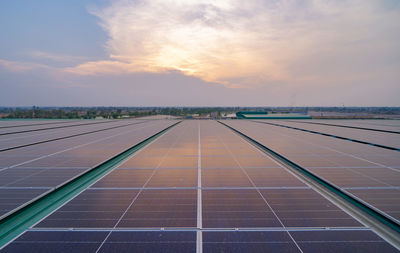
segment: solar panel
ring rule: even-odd
[[[148,123],[133,125],[122,131],[118,129],[97,133],[90,137],[84,136],[81,138],[63,140],[59,142],[52,142],[39,145],[10,151],[0,152],[0,163],[3,167],[0,171],[0,191],[7,191],[17,188],[22,192],[32,192],[23,199],[24,200],[4,203],[0,215],[3,215],[17,208],[23,204],[56,187],[76,176],[86,171],[90,168],[104,161],[130,147],[138,143],[142,140],[173,123],[168,121],[154,121]],[[40,189],[36,191],[30,191],[34,188]]]
[[[358,129],[330,126],[322,125],[318,125],[296,122],[280,121],[275,122],[286,126],[290,126],[307,130],[317,131],[318,132],[325,133],[337,136],[345,137],[351,139],[366,141],[372,143],[388,146],[400,148],[400,135],[398,134],[381,132]]]
[[[396,249],[320,194],[315,191],[280,165],[225,127],[212,121],[186,121],[172,129],[44,219],[4,248],[1,252],[16,252],[29,249],[39,252],[75,252],[85,250],[89,252],[130,251],[151,252],[193,252],[200,242],[204,252],[263,252],[267,251],[310,252],[320,251],[325,252],[366,252],[381,249],[385,252],[395,252]],[[377,176],[381,167],[364,161],[359,162],[348,157],[330,153],[325,149],[310,155],[304,148],[305,155],[289,146],[291,158],[297,162],[307,164],[314,172],[339,181],[344,189],[362,198],[370,198],[370,202],[377,201],[374,194],[366,193],[368,184],[372,187],[384,187],[380,184],[372,185],[369,177]],[[27,183],[40,185],[41,181],[35,179],[35,173],[44,175],[46,181],[69,176],[72,172],[54,157],[48,164],[60,164],[48,173],[41,166],[18,168],[29,179]],[[83,152],[82,160],[94,161],[100,149],[93,148]],[[268,145],[280,148],[280,152],[287,147],[287,143],[269,137]],[[397,198],[396,192],[391,189],[393,194],[379,199],[381,205],[390,205],[390,199]],[[357,172],[366,175],[353,182],[352,177]],[[354,170],[338,165],[336,159],[350,166]],[[58,158],[68,161],[72,155],[64,154]],[[16,181],[24,182],[15,171]],[[77,155],[77,164],[85,165]],[[388,194],[387,188],[380,188],[384,194]],[[83,171],[83,167],[75,169],[76,172]]]
[[[0,134],[0,150],[8,148],[37,143],[43,141],[56,139],[61,138],[67,138],[79,134],[89,133],[95,131],[100,131],[104,130],[107,131],[114,127],[118,127],[129,126],[129,124],[139,123],[145,121],[103,121],[96,123],[85,123],[85,125],[67,125],[67,128],[45,129],[42,131],[37,131],[40,129],[32,130],[34,132],[26,132],[18,133],[19,130],[14,134],[11,133],[7,134],[6,133]],[[64,126],[57,126],[60,127],[66,127]],[[30,131],[29,129],[24,131]]]
[[[16,121],[12,120],[0,120],[0,134],[11,132],[20,131],[32,130],[37,129],[53,127],[61,126],[65,126],[73,124],[87,123],[92,121],[72,120],[50,120],[46,121],[34,120],[20,120]]]
[[[44,193],[50,189],[46,187],[41,187],[39,188],[29,188],[29,191],[25,188],[0,188],[0,216],[4,215],[19,206],[24,204],[34,198]]]
[[[101,244],[102,248],[97,252],[130,252],[134,251],[143,252],[196,252],[196,236],[195,232],[165,232],[159,231],[137,232],[131,231],[103,232],[98,231],[92,232],[70,231],[38,231],[36,232],[28,232],[16,240],[9,246],[2,251],[7,252],[59,252],[63,253],[80,252],[95,252]],[[43,249],[43,244],[47,245]]]
[[[346,121],[340,120],[313,120],[309,122],[311,123],[315,123],[320,124],[318,123],[327,124],[333,124],[342,126],[346,126],[359,127],[376,129],[380,130],[395,131],[400,131],[400,121],[398,120],[384,120],[386,121],[378,120],[344,120]],[[295,121],[298,122],[298,120]]]
[[[374,187],[390,187],[386,190],[390,191],[395,187],[399,186],[400,178],[400,170],[393,166],[400,164],[400,157],[397,152],[344,141],[289,129],[282,128],[246,121],[237,122],[231,121],[230,125],[256,139],[270,148],[310,171],[332,183],[351,193],[347,188],[356,187],[360,187],[370,189]],[[359,194],[355,194],[357,197],[384,212],[387,208],[383,205],[377,202],[373,202],[365,195]],[[400,208],[392,205],[390,209],[391,213],[400,211]],[[400,197],[400,191],[396,194]]]
[[[15,252],[32,249],[38,252],[79,252],[84,251],[93,252],[194,252],[200,243],[204,252],[316,252],[373,252],[378,249],[384,252],[395,252],[396,249],[334,204],[293,175],[280,165],[225,127],[213,121],[185,121],[172,129],[137,153],[125,162],[27,231],[2,250],[2,252]]]

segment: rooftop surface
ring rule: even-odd
[[[400,120],[238,120],[143,120],[96,120],[0,121],[0,252],[269,252],[398,252],[400,211]]]

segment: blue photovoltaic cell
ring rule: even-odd
[[[171,252],[195,252],[196,248],[196,236],[195,232],[131,232],[127,231],[121,232],[104,232],[98,231],[90,232],[68,231],[58,231],[44,232],[37,231],[33,232],[27,232],[14,241],[0,252],[15,253],[25,252],[46,253],[52,253],[56,252],[65,253],[79,253],[83,252],[90,253],[95,252],[100,248],[99,252],[119,252],[123,253],[128,252]]]

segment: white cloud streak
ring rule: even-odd
[[[30,55],[35,58],[40,59],[44,59],[53,61],[58,62],[81,62],[86,60],[86,58],[81,56],[74,56],[62,54],[51,53],[42,51],[34,50],[32,51],[30,51],[29,54]]]
[[[11,61],[3,59],[0,59],[0,67],[5,69],[11,72],[21,73],[34,70],[41,69],[47,69],[52,68],[48,66],[41,64],[29,62]]]

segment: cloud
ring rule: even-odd
[[[116,1],[109,6],[91,12],[101,20],[102,26],[110,37],[106,47],[112,60],[86,63],[67,70],[81,74],[88,74],[101,73],[105,67],[112,66],[112,72],[164,72],[172,69],[210,81],[232,84],[231,80],[237,79],[258,80],[285,80],[286,74],[279,64],[274,61],[274,48],[278,42],[266,40],[264,33],[268,31],[264,25],[258,25],[267,22],[266,17],[257,7],[258,3],[247,5],[237,1],[142,1],[138,2],[122,1]],[[267,37],[273,37],[276,31],[272,31]]]
[[[399,95],[398,79],[393,79],[390,85],[384,84],[369,87],[361,83],[357,85],[350,85],[346,81],[347,89],[339,89],[333,85],[309,89],[302,86],[292,88],[284,82],[278,85],[272,84],[254,89],[232,89],[218,84],[205,82],[196,77],[184,75],[179,71],[164,73],[135,73],[115,75],[67,75],[57,80],[45,73],[37,71],[22,73],[3,72],[0,67],[0,105],[7,106],[30,106],[34,105],[41,106],[291,106],[309,106],[313,105],[320,106],[342,106],[342,102],[347,106],[399,106],[398,93]]]
[[[65,73],[71,73],[79,75],[109,75],[107,74],[113,75],[126,74],[130,73],[145,72],[153,72],[162,73],[169,72],[174,69],[159,68],[157,69],[154,67],[149,68],[149,66],[133,62],[124,62],[116,60],[105,60],[101,61],[92,61],[83,63],[73,67],[64,68]]]
[[[140,0],[136,1],[116,0],[90,11],[98,20],[108,37],[104,47],[109,57],[96,61],[37,51],[33,54],[36,58],[52,60],[44,61],[48,66],[35,63],[0,60],[0,70],[8,70],[0,74],[0,81],[11,86],[15,83],[33,90],[40,84],[55,88],[53,92],[58,94],[55,104],[59,101],[77,100],[78,93],[82,94],[82,101],[91,96],[87,102],[96,105],[113,100],[108,104],[145,105],[246,105],[336,105],[343,103],[347,105],[398,105],[400,57],[400,5],[383,0],[298,0],[244,1],[228,0],[214,1]],[[77,63],[57,65],[50,61],[67,61],[77,59]],[[69,91],[68,96],[56,91],[61,88]],[[112,93],[118,93],[114,99],[110,98]],[[3,98],[10,96],[4,93]]]
[[[0,59],[0,67],[7,70],[11,72],[20,72],[20,73],[29,71],[37,69],[46,69],[50,68],[49,66],[41,64],[29,62],[10,61],[8,60]]]
[[[46,52],[35,50],[30,52],[29,51],[29,55],[39,59],[44,59],[59,62],[81,62],[86,60],[88,58],[80,56],[75,56],[60,54]]]
[[[250,1],[228,0],[222,1],[200,0],[195,1],[173,0],[144,0],[138,1],[120,0],[113,1],[107,6],[90,11],[98,17],[101,25],[110,37],[105,47],[111,59],[84,63],[66,70],[71,73],[83,75],[92,75],[102,73],[118,74],[123,73],[146,72],[161,73],[171,70],[178,70],[187,75],[198,77],[206,81],[220,83],[230,87],[257,87],[272,83],[307,81],[318,83],[331,76],[356,73],[361,74],[364,69],[353,65],[371,57],[377,59],[399,51],[396,43],[400,37],[397,31],[400,29],[399,8],[383,8],[382,1],[374,0],[363,1],[359,0],[335,1],[322,0],[306,1],[291,0],[271,1]],[[345,60],[351,69],[344,69],[339,66]],[[363,62],[364,67],[373,68],[376,64]],[[331,58],[331,64],[325,63]]]

